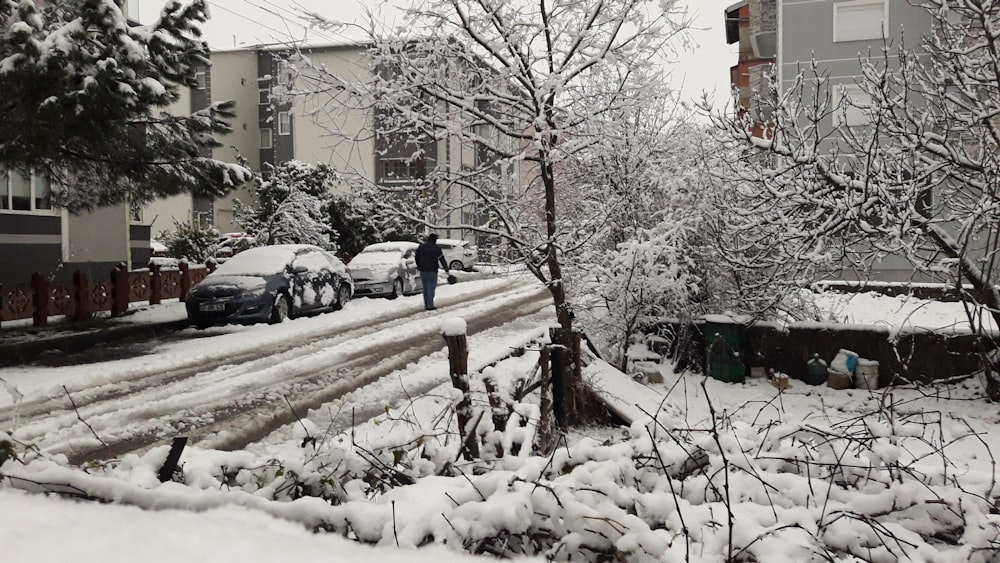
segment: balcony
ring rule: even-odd
[[[776,57],[777,39],[777,0],[750,0],[750,11],[749,26],[750,40],[757,58],[771,59]]]

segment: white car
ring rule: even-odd
[[[446,261],[451,270],[466,270],[471,268],[475,262],[476,256],[475,246],[464,240],[454,239],[438,239],[437,244],[442,250]]]
[[[402,241],[395,241],[369,245],[348,262],[348,268],[354,281],[354,293],[358,296],[381,297],[391,298],[422,292],[422,284],[416,267],[415,254],[418,244],[414,242]]]

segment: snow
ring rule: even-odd
[[[506,534],[552,532],[561,558],[609,548],[626,561],[725,561],[736,550],[757,561],[804,561],[836,553],[841,560],[987,561],[996,556],[998,518],[987,501],[998,493],[990,453],[1000,447],[1000,416],[984,401],[978,381],[876,392],[812,387],[796,381],[780,392],[764,379],[732,385],[658,365],[665,383],[644,386],[597,359],[584,370],[584,377],[609,398],[612,407],[628,424],[626,428],[582,428],[546,457],[511,450],[534,439],[538,405],[521,401],[503,433],[486,417],[478,426],[486,444],[499,444],[508,454],[493,461],[492,471],[449,474],[441,469],[455,459],[458,445],[447,431],[457,396],[447,377],[447,353],[442,349],[317,409],[239,452],[216,449],[211,436],[187,448],[182,457],[185,483],[160,483],[155,474],[168,453],[165,444],[84,471],[66,466],[54,452],[62,441],[53,416],[14,423],[13,437],[34,443],[43,451],[0,466],[0,544],[9,560],[100,562],[202,560],[244,562],[270,559],[435,562],[482,560],[459,551],[463,542],[485,544]],[[309,343],[333,329],[398,318],[392,328],[365,336],[366,343],[323,339],[297,351],[274,373],[242,367],[202,374],[187,393],[148,401],[148,395],[121,396],[115,429],[140,424],[156,409],[185,410],[212,395],[236,395],[266,377],[287,378],[290,367],[329,366],[362,347],[423,332],[430,335],[466,333],[466,321],[481,311],[540,289],[522,277],[474,280],[439,288],[441,313],[424,312],[420,296],[389,300],[354,300],[341,312],[266,326],[216,328],[182,342],[164,343],[148,356],[61,368],[29,366],[1,369],[0,408],[62,394],[64,384],[74,395],[105,386],[122,388],[169,367],[218,356],[235,356],[278,341]],[[469,336],[470,378],[476,388],[486,376],[506,392],[532,372],[554,314],[549,306],[514,323]],[[361,471],[375,458],[416,480],[378,491]],[[332,501],[294,494],[288,476],[322,473]],[[104,503],[30,494],[43,483],[59,483],[77,493],[115,501]],[[128,322],[170,318],[183,304],[171,303],[136,312]],[[702,452],[708,465],[680,481],[663,474],[681,470],[690,452]],[[494,296],[462,306],[455,299],[483,292]],[[366,407],[375,413],[365,421],[350,423]],[[838,466],[838,479],[825,478],[826,466]],[[363,545],[340,536],[349,534],[376,545]],[[486,402],[478,390],[473,403]]]
[[[821,317],[832,323],[871,325],[887,328],[895,332],[906,330],[933,330],[946,333],[968,333],[972,331],[965,307],[962,303],[927,300],[904,295],[892,297],[876,292],[847,293],[823,292],[812,297]],[[997,330],[988,311],[972,309],[972,317],[988,331]]]
[[[454,318],[449,318],[442,321],[440,328],[441,334],[448,336],[462,336],[466,335],[467,329],[467,324],[465,320],[461,318],[456,317]]]
[[[186,561],[242,562],[251,561],[376,561],[387,563],[416,563],[420,562],[457,563],[480,560],[439,546],[432,546],[418,550],[401,550],[388,547],[370,547],[330,534],[313,534],[302,526],[254,510],[236,506],[224,506],[199,512],[180,509],[149,511],[130,506],[75,501],[0,489],[0,545],[4,546],[4,558],[9,561],[33,561],[39,563],[55,563],[71,560],[80,563],[98,562],[115,563]]]

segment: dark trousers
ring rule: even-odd
[[[428,272],[424,271],[420,271],[420,275],[423,289],[423,295],[425,307],[427,309],[434,308],[434,300],[437,283],[437,271],[432,271]]]

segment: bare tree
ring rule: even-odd
[[[1000,4],[989,0],[920,0],[912,3],[929,12],[932,25],[919,47],[885,45],[877,55],[860,59],[859,93],[839,96],[816,64],[799,74],[793,86],[757,100],[762,112],[746,112],[735,118],[716,118],[725,141],[744,147],[743,157],[725,172],[736,182],[730,194],[735,234],[728,249],[753,261],[768,276],[805,282],[834,268],[849,267],[863,274],[888,256],[905,256],[916,272],[946,280],[960,289],[968,283],[974,291],[963,291],[977,328],[984,313],[1000,325],[1000,295],[996,291],[997,247],[1000,242],[1000,98],[1000,30],[996,26]],[[990,394],[1000,398],[1000,385],[990,376]]]
[[[475,196],[452,204],[460,208],[488,210],[488,218],[461,222],[460,226],[503,237],[552,293],[559,323],[566,332],[572,331],[574,315],[566,291],[562,259],[585,243],[603,218],[592,216],[567,218],[561,211],[582,202],[576,186],[564,181],[563,169],[580,154],[620,128],[614,118],[628,107],[640,107],[649,100],[640,95],[653,78],[663,78],[648,71],[668,41],[684,29],[671,1],[655,4],[641,0],[523,2],[430,0],[410,10],[414,28],[431,34],[417,41],[393,37],[379,40],[375,50],[380,79],[379,99],[385,109],[377,132],[388,136],[412,131],[416,156],[425,140],[450,139],[472,149],[475,156],[460,167],[437,166],[429,180]]]

